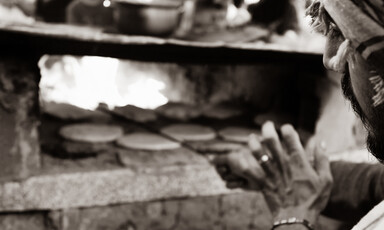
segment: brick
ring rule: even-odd
[[[233,230],[237,229],[250,230],[261,230],[270,229],[272,221],[271,215],[264,201],[263,197],[260,193],[250,192],[219,196],[199,197],[158,201],[145,202],[80,209],[70,209],[50,212],[47,222],[52,224],[56,230],[68,230],[72,229],[83,230],[91,229],[132,230],[170,230],[174,229],[181,230]]]
[[[218,196],[213,196],[211,197],[201,197],[182,201],[179,213],[177,222],[176,229],[181,230],[193,230],[220,229],[220,218],[219,213],[220,209],[218,200],[221,198]]]
[[[244,193],[240,195],[235,195],[223,196],[221,203],[221,208],[222,214],[221,214],[223,222],[222,224],[224,229],[228,230],[243,229],[247,229],[251,222],[253,217],[253,202],[255,193]]]
[[[66,230],[75,229],[79,230],[96,229],[122,229],[143,230],[147,229],[154,230],[162,230],[171,229],[175,222],[175,217],[178,210],[178,201],[155,201],[153,202],[139,203],[119,205],[81,209],[75,209],[51,212],[49,216],[50,220],[57,229],[62,230]]]

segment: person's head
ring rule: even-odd
[[[310,7],[308,11],[309,15],[313,17],[313,25],[315,29],[323,33],[327,36],[327,41],[323,60],[326,68],[343,73],[342,86],[344,95],[350,100],[353,108],[357,114],[362,120],[368,130],[367,145],[368,148],[379,160],[384,161],[384,83],[383,79],[384,59],[380,58],[380,53],[384,54],[384,2],[372,0],[316,0]],[[382,61],[382,65],[376,64],[381,62]]]

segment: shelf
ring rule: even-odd
[[[32,55],[55,54],[90,55],[149,61],[198,62],[226,62],[232,63],[235,61],[239,63],[275,59],[288,61],[292,60],[292,56],[306,60],[310,57],[320,61],[322,53],[318,50],[313,50],[307,49],[305,44],[301,44],[294,47],[280,44],[250,43],[203,42],[191,41],[170,38],[168,39],[144,36],[131,36],[106,32],[101,29],[79,26],[60,24],[52,24],[36,22],[32,24],[0,23],[0,42],[3,56],[19,56]]]

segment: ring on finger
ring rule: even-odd
[[[266,163],[269,161],[270,161],[270,157],[266,154],[265,154],[261,156],[259,160],[261,164]]]
[[[275,168],[274,170],[275,164],[274,166],[273,160],[271,156],[267,154],[264,154],[259,157],[258,161],[260,165],[267,175],[271,176],[275,176]]]

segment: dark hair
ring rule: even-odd
[[[368,132],[366,140],[367,149],[381,162],[384,163],[384,119],[384,106],[379,106],[373,109],[373,114],[372,118],[368,119],[368,118],[363,111],[356,98],[351,84],[349,72],[346,66],[346,72],[343,76],[341,84],[343,93],[345,97],[349,100],[354,111],[357,115],[362,121]]]

